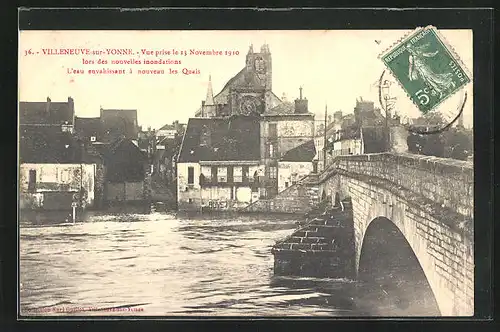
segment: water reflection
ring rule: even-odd
[[[171,214],[94,214],[84,222],[73,224],[39,224],[27,221],[22,222],[20,230],[20,291],[21,313],[25,315],[133,315],[166,316],[188,315],[253,316],[308,316],[315,315],[346,316],[380,314],[380,301],[375,292],[356,282],[344,279],[327,279],[274,277],[273,272],[273,259],[271,248],[276,241],[292,233],[297,221],[291,218],[259,215],[231,216],[177,217]],[[71,308],[94,308],[90,311],[59,312]],[[110,311],[110,308],[133,308],[142,311]]]

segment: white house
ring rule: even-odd
[[[285,153],[278,163],[278,191],[280,192],[293,185],[313,171],[313,159],[316,154],[316,149],[314,140],[310,140]]]

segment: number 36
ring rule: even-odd
[[[420,89],[420,90],[416,92],[416,95],[421,105],[425,105],[429,103],[430,99],[428,95],[428,91],[426,87],[424,90]]]

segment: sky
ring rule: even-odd
[[[209,75],[216,95],[229,80],[244,67],[246,54],[251,43],[255,52],[259,51],[262,44],[268,43],[272,56],[273,91],[280,99],[284,93],[290,102],[299,97],[299,87],[303,86],[303,96],[308,99],[310,111],[317,114],[317,120],[323,119],[326,106],[329,114],[340,110],[345,114],[352,113],[357,99],[372,100],[379,107],[377,82],[385,66],[377,57],[412,30],[345,30],[243,31],[20,31],[19,56],[19,101],[45,101],[48,96],[53,101],[65,101],[70,96],[74,99],[76,115],[80,117],[99,116],[99,108],[137,109],[139,125],[156,129],[175,120],[186,123],[193,116],[206,95]],[[472,73],[473,63],[472,30],[439,30],[468,70]],[[451,118],[455,113],[465,90],[468,94],[468,101],[464,110],[464,124],[469,128],[472,124],[472,83],[464,89],[441,104],[437,110]],[[117,49],[133,49],[133,55],[44,55],[42,49],[56,49],[60,48],[87,48],[92,50]],[[402,116],[419,117],[419,111],[395,80],[388,73],[387,78],[394,82],[391,86],[391,95],[396,98],[396,107]],[[155,51],[182,50],[220,50],[239,54],[217,56],[203,55],[166,55],[150,56],[141,54],[142,49]],[[111,65],[110,60],[127,60],[161,59],[180,60],[182,64],[134,65]],[[163,69],[168,73],[168,68],[198,70],[199,74],[140,75],[135,72],[139,69]],[[101,68],[134,70],[132,74],[120,75],[96,75],[67,73],[76,70],[100,69]],[[82,64],[84,59],[94,60],[95,64]],[[99,59],[108,60],[106,65],[96,64]],[[33,54],[25,56],[30,49]]]

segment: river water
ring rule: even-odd
[[[273,276],[273,256],[270,249],[274,243],[293,232],[297,220],[287,217],[246,215],[235,217],[214,216],[182,217],[164,213],[147,214],[96,214],[84,222],[42,225],[26,222],[20,224],[20,303],[21,315],[57,315],[190,316],[338,316],[379,315],[382,308],[392,308],[391,303],[384,301],[379,291],[368,291],[357,282],[346,279],[328,279],[277,277]],[[393,307],[391,314],[405,314],[404,308],[397,312]]]

